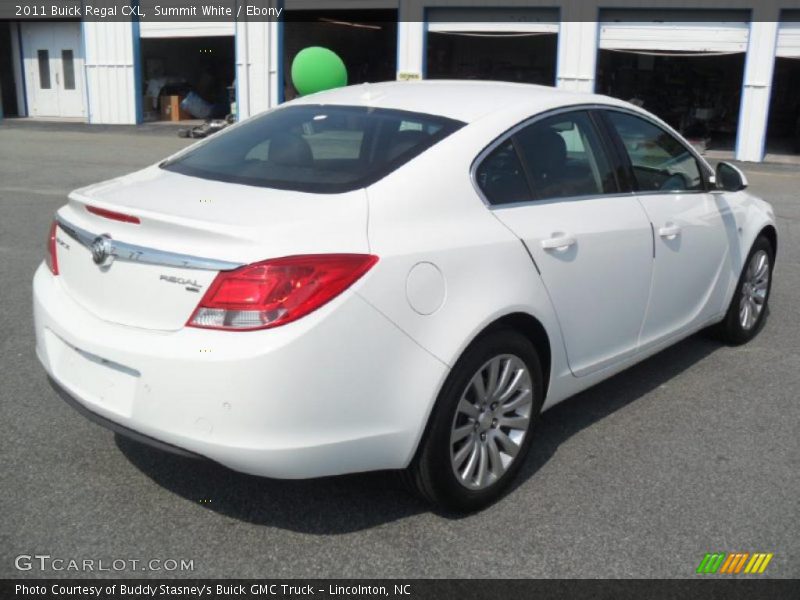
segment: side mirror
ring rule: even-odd
[[[716,168],[716,175],[715,177],[717,189],[730,192],[735,192],[743,190],[748,187],[748,182],[744,173],[738,167],[726,162],[719,162]]]

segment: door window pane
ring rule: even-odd
[[[590,118],[586,112],[581,111],[556,116],[533,123],[515,135],[531,184],[534,198],[538,200],[592,195],[613,194],[619,191],[612,167]]]
[[[671,134],[647,120],[625,113],[607,110],[606,114],[622,140],[630,160],[639,191],[697,191],[705,189],[699,163],[689,150]]]
[[[489,154],[481,163],[476,171],[476,182],[489,202],[493,205],[511,203],[531,200],[530,190],[520,161],[512,141],[508,139]]]
[[[73,51],[70,49],[64,49],[62,52],[62,68],[64,76],[64,88],[67,90],[75,90],[75,81],[74,64]]]
[[[51,89],[50,78],[49,54],[48,50],[41,50],[37,50],[40,85],[40,89]]]

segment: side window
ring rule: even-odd
[[[511,139],[507,139],[495,149],[481,162],[476,171],[476,182],[488,200],[493,205],[532,200],[525,174]]]
[[[534,199],[540,200],[591,195],[613,194],[619,191],[612,167],[591,119],[585,111],[580,111],[558,115],[533,123],[514,135],[530,180]]]
[[[688,149],[671,134],[647,120],[625,113],[605,110],[605,114],[620,137],[630,159],[639,191],[699,191],[704,189],[702,173],[699,163]]]

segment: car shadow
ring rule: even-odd
[[[166,453],[115,434],[116,445],[131,463],[160,486],[205,508],[232,518],[259,525],[318,535],[333,535],[355,532],[431,510],[430,506],[408,493],[401,484],[396,472],[387,471],[308,480],[275,480],[237,473],[213,462],[188,458]],[[679,374],[722,346],[701,334],[693,336],[629,369],[559,404],[543,414],[529,455],[514,484],[514,489],[526,483],[552,457],[558,446],[572,436],[640,398]],[[457,519],[466,515],[437,512],[441,517]]]
[[[543,413],[537,427],[528,457],[513,485],[513,489],[524,484],[552,457],[559,445],[575,434],[632,403],[674,378],[725,345],[703,333],[699,333],[672,346],[612,377],[570,398]]]

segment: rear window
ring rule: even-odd
[[[303,105],[276,109],[216,135],[194,149],[161,165],[166,170],[207,179],[257,186],[317,193],[340,193],[367,186],[383,177],[464,125],[459,121],[426,114],[366,107]]]

